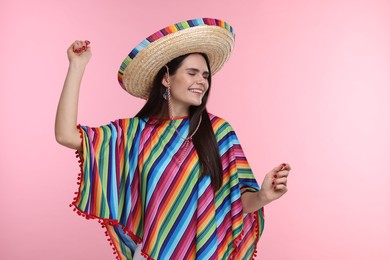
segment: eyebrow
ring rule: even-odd
[[[185,70],[189,71],[200,72],[200,70],[196,68],[188,68]],[[210,74],[209,71],[204,71],[203,74],[205,74],[209,75]]]

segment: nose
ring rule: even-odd
[[[199,76],[201,77],[197,80],[197,84],[200,85],[206,86],[207,82],[208,83],[207,79],[202,76]]]

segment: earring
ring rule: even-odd
[[[169,86],[170,88],[169,83],[169,75],[170,77],[169,72],[169,68],[166,64],[165,67],[167,71],[168,77],[167,82],[168,80],[168,87],[166,87],[164,92],[163,94],[163,98],[166,100],[168,100],[170,92],[169,94]]]
[[[166,88],[162,96],[163,96],[163,97],[166,101],[168,99],[169,91],[168,93],[168,88]]]

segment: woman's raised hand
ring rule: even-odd
[[[90,44],[91,43],[88,40],[84,41],[76,41],[70,45],[70,46],[67,51],[68,58],[70,63],[81,63],[81,65],[86,65],[89,61],[92,55]]]

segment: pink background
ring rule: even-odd
[[[259,245],[259,259],[269,260],[290,259],[390,259],[390,191],[389,187],[390,107],[390,2],[377,0],[325,1],[296,0],[264,1],[140,1],[97,1],[1,0],[0,5],[0,89],[1,126],[0,199],[0,259],[114,259],[100,225],[77,216],[68,206],[76,189],[77,162],[72,151],[57,144],[54,137],[55,112],[67,68],[66,48],[76,39],[92,41],[93,55],[84,79],[80,98],[79,121],[84,124],[99,125],[121,117],[132,117],[144,102],[127,95],[116,82],[117,69],[128,52],[145,37],[167,25],[191,18],[214,17],[224,19],[233,25],[237,33],[235,50],[225,68],[215,77],[209,111],[227,119],[234,126],[259,182],[270,169],[282,162],[289,162],[293,168],[289,180],[289,191],[286,196],[266,207],[266,228]]]

